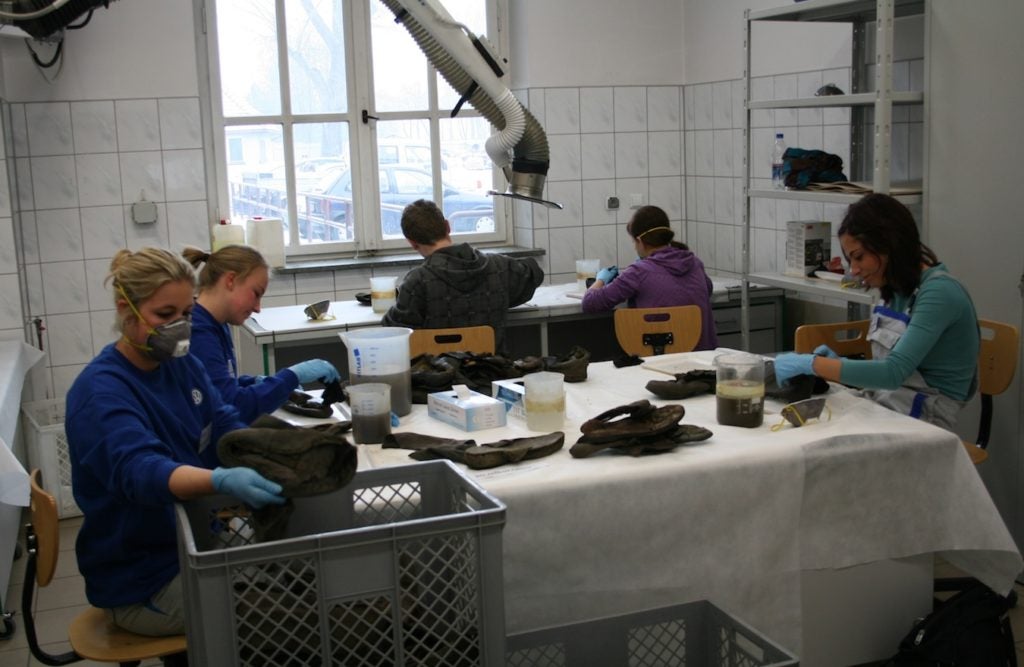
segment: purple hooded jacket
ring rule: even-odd
[[[711,305],[712,282],[706,275],[702,261],[689,250],[669,246],[658,250],[626,267],[612,282],[602,288],[587,290],[582,301],[582,311],[589,313],[609,311],[625,300],[629,307],[643,308],[688,305],[692,304],[700,307],[702,319],[702,332],[696,350],[709,350],[717,348],[717,337]]]

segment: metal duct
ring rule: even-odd
[[[446,48],[429,29],[397,0],[380,0],[396,17],[396,21],[404,25],[419,47],[445,80],[500,132],[488,140],[488,154],[505,175],[508,182],[508,192],[490,192],[561,209],[561,205],[543,199],[543,189],[550,162],[547,137],[539,123],[499,80],[500,73],[496,73],[465,34],[459,31],[458,36],[465,44],[459,44],[458,48],[464,55],[471,48],[473,57],[480,61],[480,67],[468,67],[457,59],[450,48]],[[512,152],[511,160],[507,157],[508,149]],[[510,144],[510,136],[514,137],[514,144]],[[436,11],[427,7],[426,12]]]

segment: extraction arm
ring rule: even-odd
[[[477,37],[465,26],[454,20],[437,0],[380,0],[407,30],[436,69],[462,98],[452,113],[457,113],[463,102],[467,101],[499,131],[486,140],[485,149],[489,157],[503,172],[508,182],[508,191],[503,193],[491,190],[490,194],[506,196],[561,209],[562,205],[542,199],[544,185],[550,162],[547,137],[539,123],[500,80],[503,75],[499,59],[484,39]]]

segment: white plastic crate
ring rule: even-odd
[[[504,610],[501,536],[506,508],[448,461],[430,462],[359,471],[346,487],[330,493],[294,499],[284,539],[255,543],[253,514],[229,496],[207,496],[176,505],[179,553],[185,602],[190,665],[213,667],[303,667],[307,665],[481,667],[502,665],[504,653]]]
[[[44,486],[53,493],[56,500],[59,517],[64,518],[79,516],[83,514],[73,499],[71,467],[68,444],[64,428],[65,408],[65,399],[49,399],[22,404],[23,422],[30,468],[39,468],[42,474]]]

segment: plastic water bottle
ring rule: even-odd
[[[775,134],[775,141],[772,153],[771,171],[772,187],[775,189],[784,190],[785,186],[783,178],[783,156],[786,150],[786,145],[784,141],[784,136],[781,132]]]

